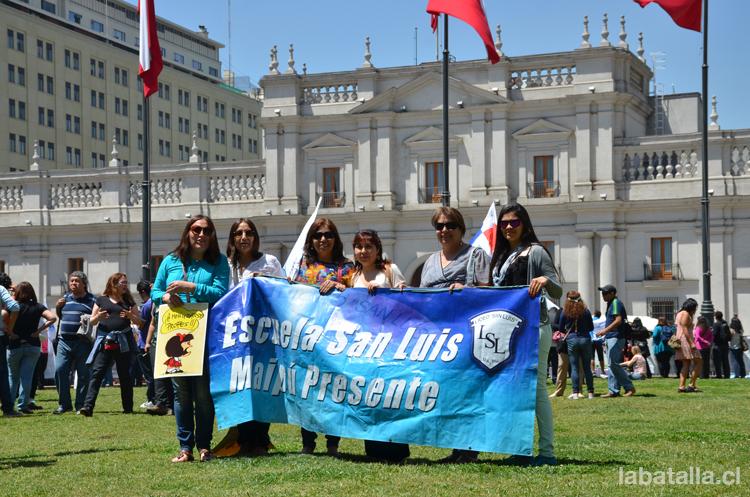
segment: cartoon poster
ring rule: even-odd
[[[154,378],[171,378],[185,376],[199,376],[203,374],[203,362],[205,349],[208,311],[208,304],[202,303],[186,304],[180,307],[171,307],[163,303],[159,308],[158,315],[156,353],[154,372]]]

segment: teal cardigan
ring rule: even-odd
[[[185,268],[182,261],[171,252],[165,257],[160,266],[151,292],[151,299],[157,306],[162,303],[162,299],[168,285],[173,281],[186,280],[196,284],[196,290],[190,294],[189,302],[186,294],[180,294],[181,299],[187,303],[205,303],[214,304],[229,290],[229,265],[226,257],[222,253],[213,265],[204,260],[191,260]]]

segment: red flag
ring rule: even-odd
[[[157,34],[157,24],[155,15],[154,0],[139,0],[138,5],[138,10],[140,22],[140,26],[139,34],[140,38],[139,49],[139,74],[143,81],[143,85],[144,97],[148,97],[152,94],[158,91],[158,77],[163,67],[162,56]]]
[[[701,32],[702,4],[702,0],[633,0],[639,4],[642,8],[651,3],[655,3],[662,7],[672,18],[676,24],[684,28],[696,31]]]
[[[429,0],[426,11],[432,15],[431,24],[433,31],[437,28],[438,17],[441,13],[455,17],[462,20],[473,27],[482,39],[486,48],[489,60],[494,64],[501,59],[495,47],[489,27],[487,19],[481,0]]]

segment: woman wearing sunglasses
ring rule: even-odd
[[[161,263],[151,293],[152,300],[157,305],[164,303],[176,308],[186,303],[203,303],[214,304],[227,292],[229,281],[229,265],[225,256],[220,252],[214,224],[208,216],[196,215],[187,222],[178,245]],[[210,383],[207,364],[208,354],[204,354],[203,376],[174,378],[173,382],[175,389],[175,416],[180,453],[171,460],[176,463],[193,461],[193,446],[198,447],[201,463],[212,459],[210,450],[214,420],[214,409],[209,387]]]
[[[484,285],[489,280],[489,257],[481,248],[473,247],[463,241],[466,229],[463,217],[457,209],[443,206],[436,209],[432,217],[431,224],[435,229],[437,239],[441,246],[441,250],[432,254],[425,262],[421,274],[420,287],[427,288],[448,288],[452,291],[466,286],[470,287]],[[460,463],[473,462],[477,460],[478,452],[469,450],[454,449],[450,456],[446,457],[442,462],[455,462]]]
[[[499,214],[499,223],[491,266],[492,283],[496,286],[511,286],[528,285],[529,296],[535,297],[545,290],[552,298],[561,298],[562,291],[552,259],[547,251],[539,242],[526,209],[519,204],[510,204],[503,207]],[[553,425],[551,405],[546,390],[546,374],[547,356],[550,350],[552,333],[546,307],[543,301],[540,312],[537,379],[536,394],[536,416],[539,434],[539,455],[534,458],[527,456],[512,456],[509,462],[525,465],[555,465],[557,461],[554,455],[553,444]]]
[[[334,222],[327,218],[319,218],[311,226],[308,232],[304,246],[304,255],[298,271],[296,275],[288,275],[298,282],[306,283],[318,286],[321,294],[327,294],[334,290],[342,291],[351,286],[351,280],[354,270],[354,264],[343,255],[343,245]],[[311,454],[315,451],[317,433],[301,428],[303,447],[302,454]],[[338,455],[338,448],[341,437],[326,435],[327,443],[327,454],[334,456]]]
[[[120,390],[123,412],[129,414],[133,412],[133,385],[130,368],[137,347],[131,325],[140,326],[144,323],[129,289],[128,277],[119,271],[108,278],[103,294],[96,299],[90,319],[91,325],[98,325],[96,339],[86,363],[91,366],[91,374],[85,400],[79,414],[89,417],[92,416],[98,394],[106,373],[111,370],[113,362],[116,366],[120,383]]]
[[[230,268],[230,288],[234,287],[244,280],[263,275],[285,278],[285,273],[278,259],[274,256],[260,251],[260,238],[256,225],[248,218],[240,218],[231,225],[227,242],[226,253]],[[269,435],[270,423],[250,421],[238,425],[236,434],[239,452],[251,456],[258,456],[267,455],[271,442]]]
[[[382,244],[378,234],[375,230],[361,230],[354,235],[353,242],[355,269],[352,279],[352,288],[367,288],[368,292],[372,294],[379,288],[402,288],[406,286],[404,277],[398,267],[389,260],[384,258]],[[410,456],[409,444],[364,440],[365,454],[372,459],[378,461],[398,463]]]

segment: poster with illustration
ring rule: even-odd
[[[154,370],[154,378],[171,378],[185,376],[199,376],[203,374],[203,363],[206,340],[208,309],[208,304],[202,303],[186,304],[180,307],[171,307],[163,303],[159,308],[157,330],[156,355]]]

